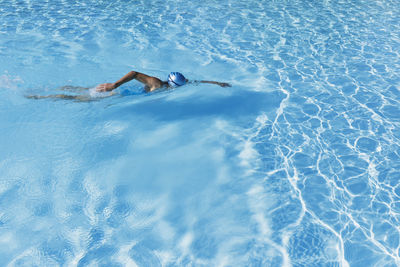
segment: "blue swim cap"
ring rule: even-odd
[[[168,84],[173,87],[181,86],[185,84],[186,83],[186,79],[181,73],[177,72],[171,72],[168,76]]]

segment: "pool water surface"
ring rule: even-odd
[[[0,266],[309,266],[399,266],[400,172],[400,5],[398,1],[253,1],[202,1],[198,2],[145,0],[140,1],[0,0]],[[113,94],[94,92],[97,84],[116,81],[131,70],[142,72],[165,80],[171,71],[181,72],[190,80],[210,80],[230,83],[233,87],[221,87],[210,84],[190,84],[174,89],[145,93],[140,83],[132,81],[115,90]],[[45,98],[32,100],[29,96],[46,96],[55,94],[84,95],[88,101]],[[66,85],[91,88],[87,90],[61,90]]]

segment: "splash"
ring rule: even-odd
[[[6,74],[1,75],[0,78],[0,89],[7,89],[16,90],[20,84],[25,82],[18,76],[16,76],[14,77],[7,72],[4,73]]]

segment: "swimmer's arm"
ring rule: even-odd
[[[196,83],[205,83],[218,85],[222,87],[231,87],[231,84],[222,82],[212,81],[207,81],[201,80],[203,81],[193,81]]]
[[[162,86],[163,85],[162,81],[155,77],[149,76],[139,72],[131,71],[125,75],[115,83],[109,83],[101,84],[97,86],[96,91],[103,92],[107,91],[111,91],[117,88],[123,84],[132,80],[132,79],[136,79],[137,80],[145,85],[146,90],[151,91]]]

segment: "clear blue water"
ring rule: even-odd
[[[400,6],[399,1],[192,1],[58,1],[0,0],[0,266],[393,266],[399,266],[400,208]],[[222,88],[211,85],[187,85],[174,90],[144,94],[139,83],[133,81],[123,86],[112,97],[94,96],[97,101],[85,102],[45,99],[41,100],[27,99],[26,95],[47,95],[60,92],[59,87],[66,85],[93,87],[100,83],[115,81],[132,69],[163,78],[171,71],[180,71],[190,79],[224,81],[232,84],[232,88]]]

